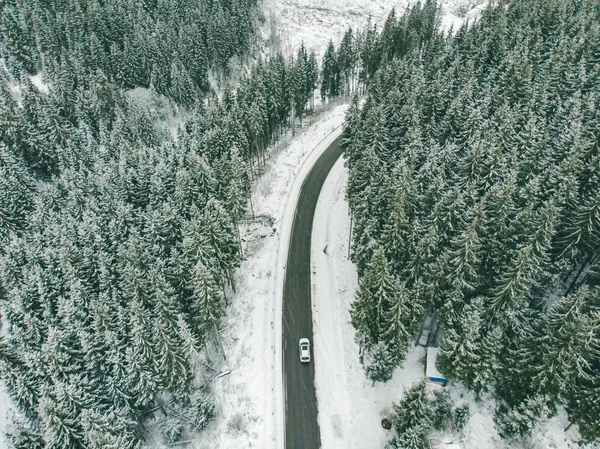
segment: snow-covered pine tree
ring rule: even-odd
[[[153,344],[153,328],[150,314],[139,302],[134,300],[131,307],[131,334],[132,346],[127,355],[127,381],[129,384],[129,391],[133,392],[136,398],[135,403],[136,407],[143,408],[152,403],[161,383],[157,361],[158,355]]]
[[[346,96],[352,95],[355,91],[355,85],[357,57],[355,46],[355,40],[352,29],[350,26],[344,34],[339,46],[337,54],[337,61],[340,74],[340,94]]]
[[[485,211],[483,201],[466,213],[464,228],[452,240],[447,248],[440,257],[439,262],[440,275],[444,277],[440,284],[450,296],[445,304],[440,304],[444,311],[445,319],[451,319],[459,313],[464,300],[477,291],[481,261],[482,248],[479,235],[485,232]],[[459,298],[458,304],[454,304],[452,300]]]
[[[369,362],[365,366],[365,372],[368,378],[374,382],[386,382],[392,378],[393,372],[398,364],[397,350],[389,347],[384,341],[380,341],[373,346],[369,351]]]
[[[215,279],[213,273],[209,270],[199,261],[195,266],[191,281],[193,288],[192,322],[194,323],[194,331],[199,335],[217,332],[221,320],[225,312],[224,296],[222,291]]]
[[[189,367],[184,355],[177,325],[178,313],[173,290],[168,284],[163,274],[158,260],[151,273],[151,277],[154,291],[153,293],[155,304],[153,328],[153,343],[156,363],[163,386],[177,390],[181,390],[187,385],[189,374]]]
[[[569,421],[577,423],[579,432],[584,442],[592,442],[600,437],[600,423],[596,418],[600,413],[600,369],[598,369],[598,358],[596,358],[595,365],[586,369],[578,375],[576,383],[569,388],[565,395],[567,399],[567,410],[569,414]],[[595,338],[600,340],[600,335]]]
[[[432,402],[425,381],[422,381],[410,387],[404,394],[400,402],[394,406],[394,412],[391,418],[393,427],[397,434],[397,438],[400,443],[399,447],[404,447],[403,444],[410,441],[416,444],[415,448],[421,448],[420,444],[424,444],[432,425],[432,415],[433,411]]]
[[[392,268],[392,272],[397,276],[404,271],[409,258],[412,252],[411,231],[411,223],[407,213],[406,196],[405,192],[400,191],[397,196],[392,211],[384,225],[381,237],[381,243]]]
[[[340,71],[334,46],[333,41],[330,40],[323,57],[321,73],[321,82],[320,89],[321,97],[324,101],[329,98],[333,98],[339,96]]]
[[[39,429],[37,425],[31,422],[26,416],[12,415],[6,432],[6,438],[9,449],[43,449],[46,447]]]
[[[440,371],[449,377],[459,380],[479,394],[487,390],[494,379],[494,375],[498,365],[496,359],[502,334],[499,328],[489,332],[485,332],[484,313],[484,299],[480,296],[472,300],[449,322],[437,361]]]
[[[400,363],[404,360],[409,342],[413,339],[417,329],[417,324],[424,314],[424,306],[411,297],[409,290],[403,284],[396,293],[390,308],[384,315],[384,319],[380,333],[380,341],[384,342],[393,352],[396,365]]]
[[[551,411],[548,405],[548,398],[544,395],[536,395],[528,398],[517,406],[510,409],[498,410],[494,419],[498,432],[502,438],[513,438],[530,434],[533,430],[536,423],[548,416]]]
[[[534,286],[536,279],[540,269],[540,262],[533,251],[533,244],[525,244],[516,253],[511,263],[500,276],[497,281],[495,286],[489,291],[489,308],[493,313],[508,316],[514,315],[514,312],[526,305],[527,296],[532,286]]]
[[[0,23],[0,28],[3,38],[1,48],[7,67],[14,77],[18,77],[20,73],[24,72],[32,75],[36,73],[39,56],[35,42],[35,36],[24,20],[24,12],[12,5],[7,5],[3,7]]]

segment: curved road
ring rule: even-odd
[[[320,191],[329,172],[342,153],[337,138],[321,155],[302,184],[293,222],[286,266],[283,296],[283,374],[285,393],[285,449],[319,449],[321,445],[319,428],[317,418],[317,402],[314,381],[314,360],[312,360],[312,329],[310,265],[311,237],[314,215]],[[307,364],[300,364],[298,342],[303,336],[311,339],[311,362]]]

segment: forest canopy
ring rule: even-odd
[[[414,6],[398,19],[393,12],[381,31],[367,32],[358,72],[368,91],[362,108],[356,100],[347,115],[342,140],[350,173],[347,194],[353,217],[352,258],[359,272],[359,288],[350,314],[358,339],[365,352],[366,373],[374,380],[385,381],[398,366],[425,315],[437,313],[444,332],[438,366],[449,378],[459,380],[479,395],[493,387],[503,401],[495,420],[502,437],[527,435],[538,420],[553,413],[558,405],[564,405],[585,442],[600,438],[600,72],[600,3],[594,0],[522,0],[492,4],[475,24],[444,34],[437,29],[437,5],[430,1]],[[339,92],[336,82],[343,71],[332,77],[327,92]],[[339,59],[341,49],[327,51]]]
[[[136,448],[144,442],[143,415],[169,399],[175,417],[167,419],[163,433],[166,444],[201,430],[216,414],[208,388],[198,389],[204,345],[216,339],[226,308],[226,295],[234,287],[233,272],[243,258],[237,225],[245,217],[252,179],[264,169],[266,147],[304,115],[318,79],[316,56],[301,45],[291,61],[279,54],[267,59],[249,57],[256,49],[255,27],[259,16],[255,0],[211,1],[0,1],[0,304],[2,312],[2,336],[0,340],[0,376],[17,410],[6,437],[11,448]],[[247,66],[247,74],[236,74],[235,89],[226,81],[233,61]],[[178,126],[167,127],[166,112],[176,113]],[[213,91],[209,79],[215,75],[222,88],[218,95]]]

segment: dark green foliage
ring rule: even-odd
[[[589,368],[579,375],[573,387],[569,388],[566,394],[568,399],[567,406],[570,421],[577,423],[579,432],[584,442],[592,442],[597,439],[600,432],[600,423],[597,418],[600,413],[600,369],[597,358],[594,367]],[[595,333],[599,332],[598,326]]]
[[[425,381],[421,381],[413,386],[406,392],[398,405],[394,405],[394,413],[391,418],[392,424],[397,436],[385,447],[393,449],[423,449],[431,447],[428,438],[432,429],[441,432],[448,431],[461,432],[469,417],[469,406],[465,405],[454,408],[448,391],[435,391],[432,398]]]
[[[349,28],[344,35],[339,47],[336,60],[340,78],[339,81],[339,95],[350,95],[355,92],[356,87],[357,67],[357,61],[358,61],[356,36],[354,34],[352,28]],[[322,73],[326,72],[324,63],[322,67]]]
[[[452,422],[453,418],[452,409],[452,402],[449,393],[445,391],[434,391],[433,409],[432,418],[432,425],[435,430],[442,431],[448,428]]]
[[[385,316],[390,310],[395,301],[395,292],[394,279],[389,270],[388,263],[383,250],[379,248],[374,255],[372,261],[361,282],[355,302],[352,304],[351,315],[353,325],[357,329],[361,345],[366,348],[379,342],[380,336],[384,326]]]
[[[27,226],[27,217],[33,207],[33,197],[34,187],[33,178],[22,163],[10,151],[8,147],[4,145],[0,145],[0,241],[5,241],[8,237],[10,232],[16,232],[20,231]]]
[[[205,0],[195,3],[183,2],[167,7],[161,2],[77,1],[73,4],[62,2],[50,4],[41,0],[15,6],[11,2],[0,5],[0,29],[3,37],[0,43],[0,55],[4,58],[11,73],[17,78],[24,73],[34,74],[39,71],[42,59],[46,65],[76,64],[81,72],[93,73],[100,70],[113,82],[124,88],[153,86],[158,93],[167,95],[185,106],[190,106],[198,97],[196,92],[208,90],[208,72],[211,65],[221,73],[228,72],[228,62],[233,57],[246,58],[251,47],[256,1],[252,0],[240,0],[224,4]]]
[[[20,73],[24,72],[32,75],[36,73],[39,60],[39,54],[35,42],[35,28],[32,22],[32,12],[30,8],[19,9],[11,4],[2,3],[0,11],[0,33],[3,37],[0,40],[0,54],[5,58],[5,62],[9,70],[13,75],[18,77]]]
[[[136,416],[154,406],[163,393],[185,395],[200,368],[205,342],[215,337],[225,313],[225,291],[241,261],[241,244],[237,225],[245,217],[252,179],[265,165],[265,150],[311,103],[318,76],[316,55],[302,46],[292,63],[279,55],[254,65],[235,91],[228,90],[222,101],[200,97],[208,88],[208,67],[223,76],[233,55],[243,59],[252,47],[254,1],[212,2],[101,2],[85,0],[67,3],[30,2],[17,6],[0,2],[1,27],[12,27],[11,37],[0,42],[0,53],[14,77],[9,83],[21,83],[19,97],[4,79],[0,84],[0,296],[7,333],[0,351],[0,374],[14,403],[37,427],[20,431],[22,440],[41,434],[49,447],[137,448],[140,436]],[[186,424],[199,430],[215,417],[214,405],[202,400]],[[189,110],[174,139],[165,125],[167,108],[177,109],[176,102]],[[24,73],[38,73],[46,87],[38,89]]]
[[[502,438],[513,438],[526,435],[531,433],[536,423],[549,415],[550,411],[548,404],[549,398],[543,395],[537,395],[527,399],[516,407],[509,409],[502,409],[496,414],[495,421],[499,433]]]
[[[36,427],[24,417],[13,417],[7,430],[6,435],[6,439],[10,449],[43,449],[45,446],[42,436]]]
[[[425,449],[429,444],[427,438],[432,427],[433,415],[434,410],[425,381],[421,381],[406,391],[400,403],[394,406],[394,413],[391,418],[392,424],[397,436],[389,443],[389,447],[396,448]]]
[[[384,341],[394,352],[394,359],[397,363],[404,360],[407,346],[417,331],[418,325],[424,314],[423,306],[414,298],[410,297],[406,288],[403,284],[396,293],[389,311],[385,312],[383,324],[379,331],[381,341]]]
[[[451,378],[460,380],[478,394],[487,390],[493,380],[497,367],[496,356],[502,335],[499,328],[486,332],[483,320],[483,298],[477,297],[470,303],[465,305],[456,319],[449,321],[437,362],[440,371]]]
[[[313,97],[315,88],[317,87],[318,77],[318,66],[315,53],[312,50],[309,54],[303,42],[298,49],[297,54],[290,67],[291,95],[293,106],[293,111],[296,117],[300,118],[300,124],[302,124],[302,120],[307,104]]]
[[[368,91],[362,108],[352,106],[341,138],[349,174],[347,193],[353,217],[352,255],[359,277],[359,294],[352,313],[359,340],[393,342],[406,348],[408,331],[395,320],[383,321],[376,337],[365,323],[375,323],[377,298],[366,299],[364,285],[370,282],[376,252],[383,251],[394,286],[402,286],[402,295],[429,312],[438,312],[444,336],[438,366],[447,377],[460,380],[479,395],[495,385],[504,407],[498,414],[498,427],[504,437],[527,434],[539,420],[560,405],[568,406],[572,422],[580,424],[587,442],[600,437],[597,426],[587,417],[598,412],[590,391],[598,385],[598,292],[600,245],[600,217],[598,157],[599,78],[596,61],[600,12],[596,1],[524,0],[490,6],[478,22],[447,36],[437,31],[437,5],[432,1],[413,5],[399,18],[393,10],[380,32],[370,24],[357,35],[359,82]],[[418,445],[420,432],[414,430],[403,444]],[[344,41],[345,54],[351,34]]]
[[[426,382],[421,381],[407,390],[399,404],[394,406],[394,414],[392,418],[393,427],[400,435],[411,428],[420,427],[430,428],[432,421],[432,416],[433,410]]]
[[[197,395],[191,399],[191,424],[194,429],[201,430],[207,426],[215,417],[215,405],[202,395]]]
[[[331,97],[335,97],[339,95],[340,87],[340,70],[336,55],[335,49],[332,41],[330,41],[323,57],[321,76],[321,85],[320,89],[321,93],[321,98],[324,100]]]
[[[365,368],[365,372],[368,378],[375,382],[386,382],[391,379],[394,370],[397,364],[396,360],[397,356],[392,349],[382,342],[379,342],[371,349],[370,354],[371,359],[369,363]]]
[[[184,429],[179,419],[175,418],[166,418],[161,424],[161,433],[163,437],[165,443],[168,445],[178,442]]]
[[[466,403],[465,405],[457,407],[453,410],[452,415],[453,430],[457,432],[461,432],[464,428],[470,418],[470,408]]]
[[[0,2],[0,53],[11,74],[0,82],[0,297],[4,334],[0,347],[0,377],[23,419],[15,418],[8,438],[13,448],[97,448],[134,449],[140,446],[140,414],[155,406],[159,397],[176,393],[184,398],[189,392],[192,378],[199,370],[204,343],[213,337],[224,315],[226,285],[233,285],[232,274],[241,259],[237,222],[245,215],[252,177],[264,162],[263,152],[288,123],[292,108],[291,65],[280,56],[257,66],[223,104],[203,101],[200,94],[208,89],[208,70],[211,66],[222,76],[232,56],[245,57],[252,46],[254,0],[227,2],[84,2]],[[215,415],[215,408],[207,398],[194,402],[185,425],[200,431]],[[176,108],[175,102],[192,111],[174,139],[164,125],[167,107]],[[316,83],[316,59],[305,51],[301,91],[306,105]],[[253,103],[258,114],[254,124],[246,121]],[[45,86],[39,88],[27,75],[37,74]],[[174,422],[168,439],[173,442],[180,424]]]

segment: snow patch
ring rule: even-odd
[[[14,409],[14,405],[8,394],[5,389],[4,385],[0,382],[0,449],[4,449],[7,448],[7,444],[5,436],[5,433],[7,429],[8,418],[8,414]]]
[[[33,76],[30,76],[29,78],[33,85],[41,92],[45,94],[49,94],[49,89],[48,87],[43,81],[41,72]]]
[[[309,50],[314,49],[320,62],[330,39],[338,45],[349,26],[355,31],[366,26],[369,19],[380,28],[392,9],[396,10],[397,18],[416,0],[269,0],[264,7],[266,15],[270,18],[260,30],[265,41],[272,39],[273,27],[277,29],[276,40],[280,43],[282,52],[287,56],[295,54],[302,41]],[[442,28],[447,31],[452,25],[455,31],[468,19],[471,23],[487,6],[490,0],[441,0]],[[276,24],[271,23],[272,18]]]

